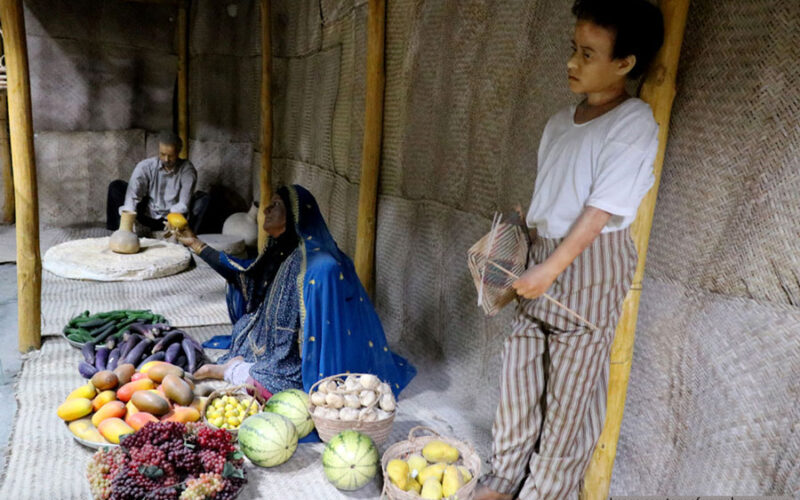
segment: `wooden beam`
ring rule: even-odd
[[[664,43],[642,87],[639,97],[650,104],[659,127],[659,148],[654,164],[655,183],[642,202],[631,230],[638,252],[638,264],[631,289],[625,300],[611,353],[609,388],[605,426],[585,476],[584,488],[580,495],[583,500],[605,500],[608,496],[616,451],[624,409],[633,353],[634,339],[646,257],[657,195],[666,147],[672,106],[676,91],[676,76],[690,0],[661,0],[660,4],[665,24],[665,38]]]
[[[260,196],[258,218],[258,248],[260,252],[266,243],[267,235],[263,228],[263,210],[270,202],[272,195],[272,150],[273,134],[271,88],[272,61],[271,50],[270,0],[260,0],[261,48],[262,59],[261,68],[260,111],[261,132],[260,149],[260,174],[259,178]]]
[[[9,124],[15,193],[16,223],[19,351],[24,352],[41,347],[41,263],[39,246],[38,195],[34,150],[29,72],[22,0],[0,0],[0,17],[5,45],[8,87]]]
[[[385,78],[384,59],[385,27],[385,0],[369,0],[368,5],[367,35],[365,113],[359,200],[359,205],[355,259],[355,267],[360,280],[371,295],[373,286],[377,207],[378,182],[381,153],[383,106]]]
[[[3,210],[0,216],[0,221],[5,224],[10,224],[14,222],[14,189],[11,158],[10,138],[8,128],[8,96],[6,88],[0,91],[0,169],[2,169],[3,189]],[[0,57],[4,52],[2,38],[0,36]]]
[[[179,157],[184,159],[188,158],[189,128],[188,117],[188,16],[189,0],[183,0],[179,2],[178,11],[177,41],[178,61],[177,84],[178,90],[177,102],[178,112],[178,132],[183,144]]]

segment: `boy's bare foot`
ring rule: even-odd
[[[513,500],[513,496],[509,494],[503,494],[490,489],[485,486],[479,486],[476,492],[476,497],[475,495],[474,500]]]

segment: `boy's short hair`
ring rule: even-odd
[[[571,12],[580,20],[586,20],[611,30],[616,33],[612,58],[619,59],[632,55],[636,56],[636,64],[627,76],[631,78],[637,78],[645,73],[663,43],[664,33],[664,23],[662,14],[659,8],[646,0],[575,0]]]
[[[182,147],[182,141],[179,135],[174,132],[168,130],[164,130],[158,133],[158,140],[160,144],[174,146],[176,150],[180,151]]]

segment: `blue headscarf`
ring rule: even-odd
[[[339,249],[329,231],[315,199],[306,189],[298,185],[281,189],[282,198],[287,199],[287,222],[293,222],[297,247],[280,267],[300,266],[296,273],[277,273],[271,287],[279,286],[296,295],[300,327],[298,340],[302,372],[302,386],[307,392],[318,379],[341,373],[370,373],[389,383],[397,396],[417,372],[406,360],[390,351],[379,318],[356,273],[351,259]],[[264,285],[258,273],[248,272],[258,270],[260,258],[253,262],[241,261],[222,254],[222,264],[241,272],[240,284],[229,284],[227,298],[232,321],[236,324],[245,313],[253,310],[250,298],[243,295]],[[281,276],[297,274],[296,283],[277,283]],[[276,245],[278,241],[270,239],[266,248]],[[258,371],[258,362],[250,371]],[[259,321],[269,323],[269,319],[263,318]],[[278,313],[284,315],[288,312],[284,309]]]

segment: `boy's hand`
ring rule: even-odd
[[[548,290],[559,274],[550,267],[543,263],[534,266],[525,271],[519,279],[512,283],[512,286],[519,295],[527,299],[532,299],[540,296]]]

